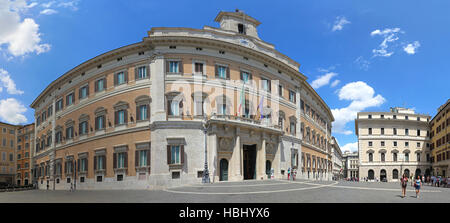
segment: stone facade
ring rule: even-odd
[[[430,122],[431,138],[431,149],[432,175],[437,176],[446,177],[450,177],[450,113],[450,98],[447,102],[442,105],[437,109],[437,113]]]
[[[371,181],[378,181],[386,179],[388,181],[398,181],[404,172],[409,176],[423,175],[429,173],[430,165],[426,158],[430,156],[429,130],[428,123],[430,116],[421,114],[415,114],[413,110],[401,108],[391,108],[391,112],[358,112],[355,124],[356,133],[358,137],[359,161],[359,175],[360,179],[367,179]]]
[[[35,129],[36,146],[33,152],[34,177],[41,189],[68,189],[75,184],[77,189],[147,189],[162,188],[202,182],[206,161],[211,182],[225,181],[258,180],[272,178],[278,179],[287,178],[287,171],[294,169],[299,178],[330,180],[332,175],[331,146],[331,123],[334,119],[327,105],[306,81],[306,77],[299,70],[299,64],[275,50],[274,46],[261,40],[257,34],[258,21],[240,12],[221,12],[216,18],[220,28],[206,26],[202,29],[180,28],[152,28],[142,42],[123,47],[98,56],[74,68],[53,82],[32,103],[37,121]],[[306,142],[302,140],[307,135],[302,126],[313,132]],[[304,103],[309,105],[312,111],[301,108]],[[312,164],[307,165],[303,162],[307,156]],[[247,29],[245,33],[240,32],[241,25]]]

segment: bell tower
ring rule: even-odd
[[[215,21],[220,23],[220,28],[224,30],[236,32],[238,34],[251,36],[260,39],[257,32],[257,28],[261,23],[257,20],[249,16],[243,12],[236,8],[235,12],[221,12],[216,16]]]

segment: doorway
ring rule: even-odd
[[[266,163],[266,171],[267,179],[271,179],[272,172],[271,169],[271,161],[267,160]]]
[[[220,172],[219,181],[228,181],[228,161],[225,159],[221,159],[220,162]]]
[[[252,145],[243,145],[243,162],[244,176],[244,180],[251,179],[256,179],[256,144]]]

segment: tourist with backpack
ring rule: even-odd
[[[406,174],[403,174],[403,175],[401,179],[402,194],[402,198],[404,198],[406,195],[406,189],[408,181],[408,176],[407,178]]]

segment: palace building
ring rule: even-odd
[[[17,167],[16,174],[16,185],[20,186],[24,186],[28,185],[32,183],[31,169],[31,151],[35,148],[34,145],[35,140],[34,135],[34,130],[35,124],[31,123],[23,126],[17,126],[17,137],[16,160]]]
[[[7,184],[11,185],[15,184],[16,166],[16,157],[15,159],[16,154],[15,147],[17,126],[6,123],[0,122],[0,181],[1,184]]]
[[[86,61],[70,70],[48,85],[30,106],[35,110],[35,146],[32,152],[33,176],[40,189],[68,189],[72,184],[78,189],[154,189],[201,182],[209,176],[210,182],[287,178],[287,169],[295,169],[298,178],[328,180],[332,178],[331,124],[334,120],[332,113],[324,101],[306,81],[307,77],[299,71],[301,65],[275,49],[274,45],[261,40],[256,29],[262,23],[238,10],[234,12],[220,12],[214,20],[220,24],[220,28],[205,26],[201,29],[187,28],[152,28],[142,41],[110,51]]]
[[[367,179],[370,181],[398,181],[404,172],[407,176],[430,175],[431,166],[429,162],[430,158],[430,134],[428,124],[430,117],[429,115],[417,114],[411,109],[396,107],[390,109],[390,112],[359,112],[355,121],[355,130],[358,137],[359,173],[360,180]]]
[[[450,98],[447,102],[442,105],[437,109],[437,113],[430,122],[431,134],[431,152],[432,172],[434,176],[450,177],[450,133],[449,129],[450,123]]]

